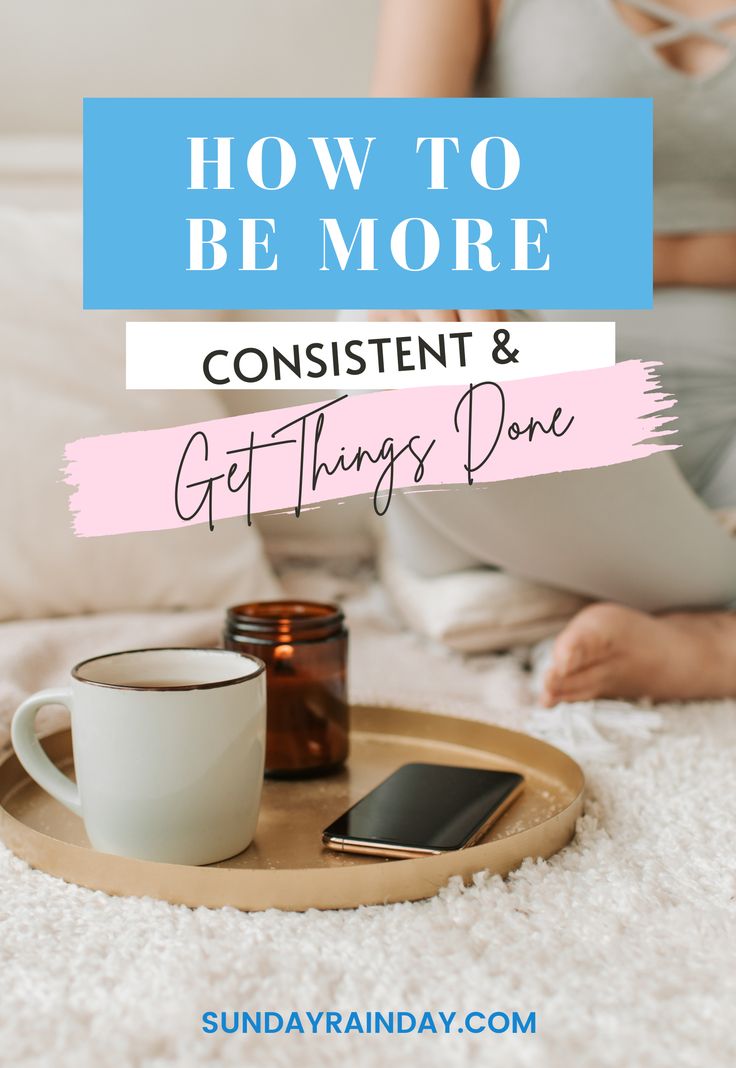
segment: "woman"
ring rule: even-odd
[[[692,488],[711,507],[736,508],[736,96],[736,5],[716,0],[384,0],[373,93],[380,96],[652,96],[655,101],[654,310],[616,315],[619,355],[662,359],[662,384],[677,397],[681,448],[673,455]],[[671,700],[736,696],[736,613],[727,610],[648,614],[620,604],[598,602],[580,611],[558,637],[543,696],[546,704],[603,697]],[[432,505],[423,494],[422,509],[412,517],[414,535],[424,523],[429,551],[467,563],[467,508],[464,540],[446,515],[441,525],[433,522]],[[500,311],[425,310],[372,312],[373,319],[492,321],[504,316]],[[486,562],[481,506],[474,529],[477,561]],[[564,312],[556,318],[596,318],[588,313]],[[411,497],[404,497],[401,507],[412,509]],[[695,348],[682,337],[698,339]]]

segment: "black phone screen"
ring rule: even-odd
[[[326,828],[323,838],[333,837],[437,851],[448,851],[461,848],[523,781],[523,776],[512,772],[432,764],[414,763],[404,765]]]

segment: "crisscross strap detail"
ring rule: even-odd
[[[710,41],[726,49],[731,53],[736,54],[736,36],[726,33],[720,28],[723,23],[736,19],[736,5],[731,5],[719,12],[715,12],[708,16],[694,17],[679,12],[657,0],[621,0],[626,6],[638,10],[665,25],[648,33],[641,34],[642,39],[655,48],[660,48],[690,37],[699,37]]]

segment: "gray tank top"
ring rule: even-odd
[[[664,28],[642,36],[623,22],[612,0],[503,0],[500,18],[481,78],[480,91],[496,97],[652,97],[654,101],[654,230],[665,233],[736,230],[736,39],[723,31],[721,25],[736,16],[736,7],[731,0],[720,13],[695,19],[684,16],[657,0],[627,0],[628,4],[654,17]],[[704,37],[727,48],[722,65],[715,72],[696,77],[674,69],[657,53],[656,48],[690,36]]]

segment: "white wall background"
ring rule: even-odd
[[[81,204],[81,158],[82,98],[89,96],[360,96],[368,92],[379,0],[179,0],[0,0],[0,200],[34,207],[75,207]],[[317,543],[339,547],[364,541],[370,505],[357,499],[342,506],[328,505],[303,516],[298,523],[291,517],[264,518],[260,524],[273,543],[309,551]],[[322,393],[224,393],[230,411],[263,409],[319,399]],[[332,318],[333,312],[245,312],[253,318]]]
[[[81,132],[81,98],[86,96],[359,96],[367,93],[378,0],[113,0],[0,0],[0,134],[77,134]]]

